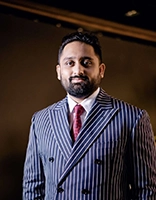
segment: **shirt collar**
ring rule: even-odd
[[[90,110],[90,109],[94,102],[99,92],[100,88],[98,87],[96,91],[87,98],[82,101],[81,104],[84,108],[87,113],[88,115],[88,113]],[[67,93],[69,108],[71,114],[73,111],[73,109],[77,103],[72,99],[71,99],[69,95]]]

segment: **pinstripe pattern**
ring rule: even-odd
[[[46,200],[126,200],[131,199],[156,200],[156,151],[152,129],[147,112],[133,106],[111,97],[101,90],[84,124],[74,145],[70,136],[70,131],[68,119],[68,111],[67,98],[34,114],[32,121],[24,168],[23,185],[23,200],[45,199]],[[131,190],[128,189],[131,184]]]

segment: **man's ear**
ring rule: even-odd
[[[101,78],[103,78],[105,73],[106,67],[107,66],[103,63],[101,63],[100,66],[100,72]]]
[[[58,80],[60,80],[60,65],[58,65],[60,64],[56,65],[56,69],[57,75]]]

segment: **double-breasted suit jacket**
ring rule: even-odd
[[[48,200],[116,200],[141,199],[143,200],[156,199],[156,152],[151,124],[147,112],[143,110],[117,99],[113,98],[107,94],[101,89],[87,117],[75,143],[73,144],[70,134],[68,103],[67,97],[60,101],[42,110],[37,112],[33,115],[29,139],[24,167],[23,186],[23,200],[43,199]]]

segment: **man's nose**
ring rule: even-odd
[[[75,75],[83,75],[84,73],[84,67],[79,63],[75,64],[75,65],[73,69],[74,76]]]

